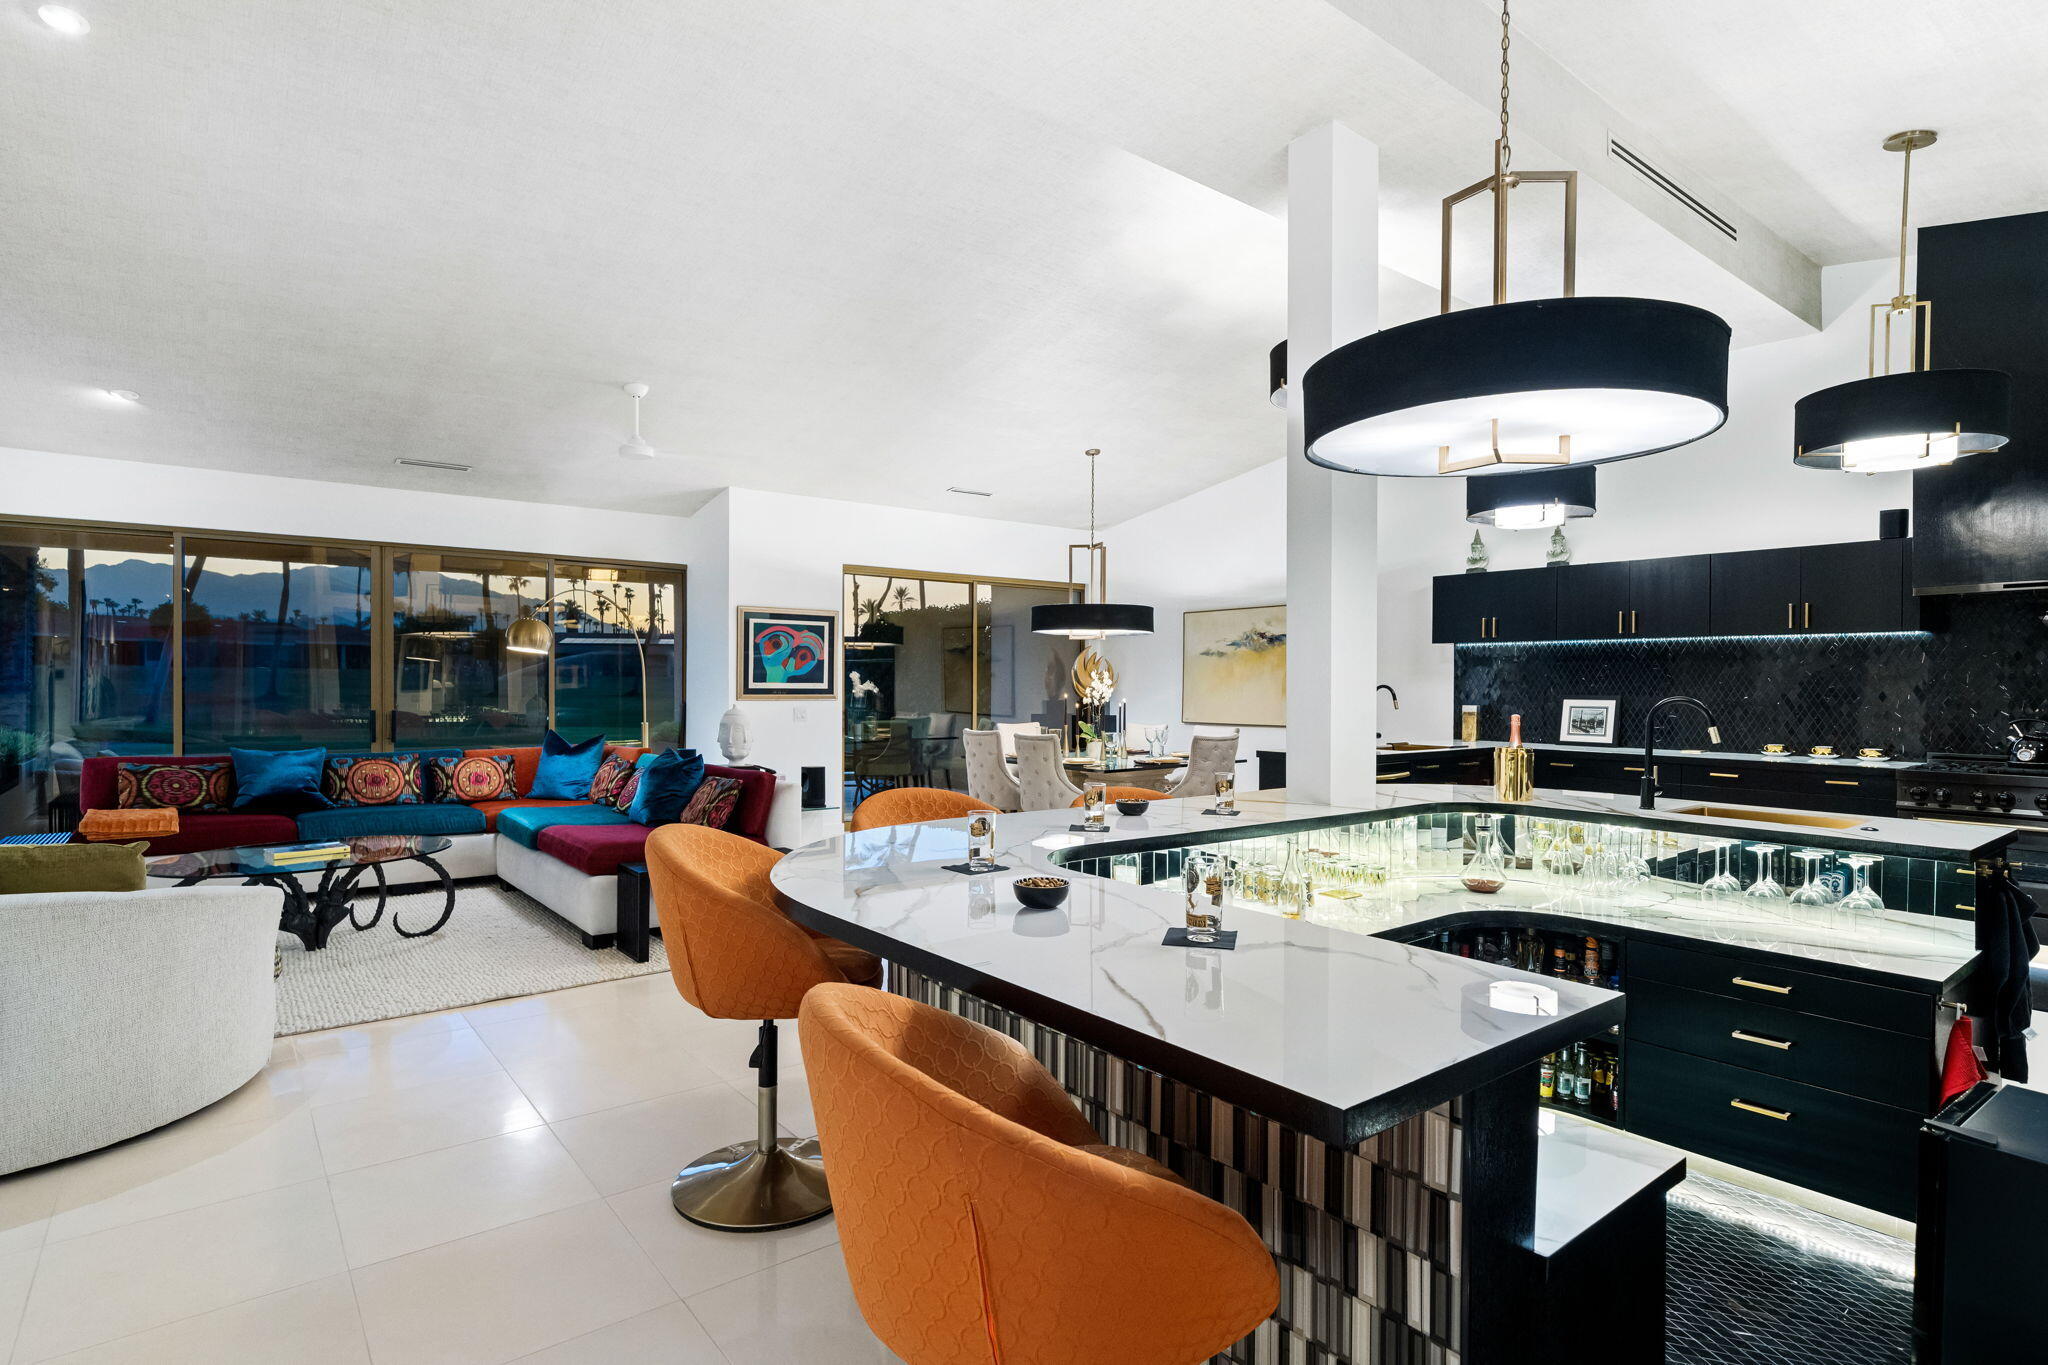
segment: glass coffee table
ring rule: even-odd
[[[422,937],[440,930],[452,915],[455,898],[454,882],[433,856],[448,849],[453,841],[442,835],[375,835],[339,839],[348,852],[330,862],[282,862],[274,858],[272,846],[248,846],[156,857],[146,860],[146,873],[150,878],[175,879],[179,887],[214,878],[241,878],[245,884],[277,886],[285,897],[279,928],[298,936],[309,952],[325,948],[332,930],[346,920],[358,932],[374,928],[384,916],[388,895],[384,864],[409,861],[419,862],[437,874],[445,897],[440,917],[426,928],[406,931],[393,911],[393,927],[402,937]],[[375,877],[378,900],[367,921],[356,917],[353,901],[356,885],[366,870]],[[317,874],[318,883],[309,887],[301,878]]]

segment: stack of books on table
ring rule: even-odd
[[[318,865],[338,861],[347,857],[350,851],[345,843],[330,840],[274,847],[266,850],[268,861],[285,866]]]

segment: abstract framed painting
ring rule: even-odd
[[[736,700],[831,698],[838,696],[840,672],[840,616],[838,611],[741,607],[737,612],[738,673]]]
[[[1184,612],[1182,638],[1182,723],[1242,726],[1285,726],[1287,641],[1286,606],[1282,605]]]

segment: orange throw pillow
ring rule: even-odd
[[[110,842],[171,836],[180,832],[179,810],[168,808],[101,809],[86,811],[78,824],[78,833],[86,842]]]

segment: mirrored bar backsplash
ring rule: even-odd
[[[1555,741],[1561,701],[1566,697],[1619,699],[1619,746],[1642,746],[1642,722],[1651,704],[1666,695],[1696,695],[1714,711],[1728,750],[1754,750],[1774,741],[1802,749],[1828,743],[1852,753],[1859,746],[1883,746],[1906,758],[1933,752],[1993,752],[2000,748],[2008,718],[2048,710],[2047,592],[1982,593],[1930,601],[1928,633],[1551,642],[1459,646],[1455,651],[1455,701],[1481,707],[1481,739],[1506,740],[1510,714],[1521,713],[1528,740]],[[1670,733],[1689,747],[1703,747],[1705,739],[1674,724]]]

